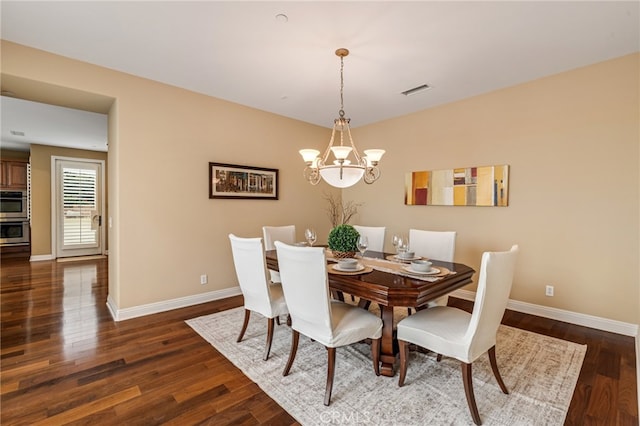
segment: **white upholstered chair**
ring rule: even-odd
[[[456,231],[431,231],[425,230],[409,229],[409,239],[410,249],[416,253],[416,255],[442,261],[450,262],[454,262],[455,251]]]
[[[241,238],[229,233],[236,273],[243,296],[245,313],[243,325],[237,341],[241,341],[247,328],[251,311],[257,312],[267,318],[268,325],[266,346],[263,359],[267,361],[270,351],[274,329],[274,319],[288,312],[281,286],[277,284],[269,284],[267,277],[267,272],[264,251],[261,238]]]
[[[414,251],[417,256],[425,257],[431,259],[449,262],[454,262],[455,251],[456,231],[431,231],[427,230],[409,229],[409,242],[411,251]],[[438,305],[447,306],[449,296],[445,295],[428,304],[432,307]]]
[[[263,234],[265,250],[275,250],[274,242],[278,240],[291,245],[295,243],[296,233],[295,225],[287,225],[285,226],[263,226]],[[280,276],[279,271],[269,270],[271,282],[276,283],[280,283]]]
[[[368,240],[368,250],[383,252],[384,250],[384,241],[385,237],[386,227],[375,227],[356,225],[352,225],[358,232],[361,235],[367,236]]]
[[[478,281],[478,286],[472,314],[457,308],[444,306],[439,306],[420,311],[400,321],[397,326],[397,336],[400,349],[400,369],[399,386],[404,386],[408,363],[408,348],[409,342],[428,349],[438,354],[438,362],[442,355],[455,358],[460,361],[466,398],[474,423],[480,425],[481,421],[475,400],[472,378],[472,363],[481,355],[487,352],[494,375],[502,391],[508,395],[508,391],[500,375],[497,365],[495,352],[496,334],[506,308],[512,284],[518,250],[518,246],[514,245],[509,252],[487,252],[483,253]]]
[[[382,333],[382,320],[375,315],[361,308],[331,299],[328,280],[324,248],[298,247],[289,245],[275,241],[283,290],[290,312],[292,332],[292,343],[288,361],[283,372],[284,377],[288,375],[294,361],[298,345],[300,333],[325,346],[328,352],[328,365],[324,404],[330,405],[335,366],[336,347],[348,345],[367,339],[371,339],[371,349],[375,374],[379,376],[379,362],[380,340]]]

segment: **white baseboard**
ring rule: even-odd
[[[148,315],[186,307],[235,296],[242,294],[239,286],[220,290],[164,301],[144,305],[121,309],[120,310],[110,294],[107,299],[107,306],[112,316],[115,321],[120,321]]]
[[[47,254],[45,255],[34,255],[30,256],[30,262],[56,260],[55,256],[51,254]],[[108,256],[108,251],[105,251],[103,255]]]
[[[30,262],[43,261],[51,260],[55,260],[55,257],[51,254],[47,254],[45,255],[34,255],[30,256]]]
[[[636,347],[638,344],[638,325],[585,314],[578,313],[555,308],[543,306],[509,299],[507,309],[570,323],[628,336],[636,337]],[[467,300],[475,300],[476,293],[468,290],[457,290],[450,295]]]

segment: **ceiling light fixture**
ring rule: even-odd
[[[320,151],[313,149],[304,149],[299,151],[306,164],[303,174],[309,183],[316,186],[322,178],[331,186],[342,188],[350,187],[362,179],[369,185],[378,179],[380,175],[380,171],[377,166],[385,150],[379,149],[364,150],[365,156],[361,156],[353,142],[349,126],[350,118],[345,118],[343,99],[344,77],[343,78],[344,58],[350,53],[346,48],[339,48],[335,53],[340,59],[341,64],[340,73],[340,103],[339,118],[335,118],[330,142],[321,158]],[[335,156],[334,162],[327,163],[330,152]],[[340,133],[338,146],[336,140],[336,132]],[[345,133],[348,140],[345,146]],[[352,154],[354,161],[348,158]]]

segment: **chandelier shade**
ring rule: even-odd
[[[320,174],[323,180],[324,180],[330,185],[339,188],[346,188],[352,186],[362,179],[365,169],[359,166],[343,165],[333,165],[329,166],[326,166],[320,169]]]
[[[386,150],[374,149],[364,150],[364,157],[359,153],[352,139],[349,125],[350,119],[345,117],[343,102],[344,76],[344,59],[349,53],[348,49],[341,48],[335,51],[341,62],[340,75],[341,79],[340,94],[340,103],[339,118],[335,119],[330,141],[322,156],[320,156],[320,151],[313,149],[303,149],[299,151],[306,165],[303,174],[306,180],[314,186],[323,180],[333,187],[344,188],[352,186],[361,180],[370,185],[380,177],[380,171],[377,166]],[[328,157],[332,154],[335,159],[331,161]],[[337,132],[339,137],[335,138]]]

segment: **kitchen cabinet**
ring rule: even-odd
[[[0,160],[0,189],[20,189],[27,190],[27,162],[15,160]]]

